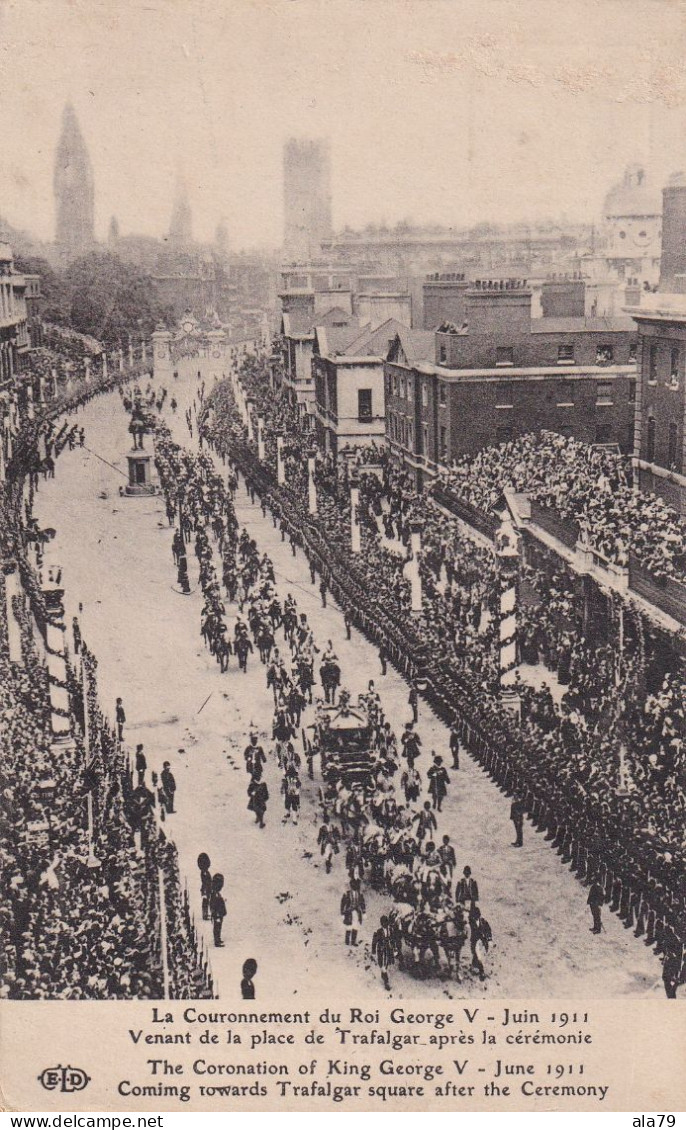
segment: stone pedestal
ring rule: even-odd
[[[521,699],[517,689],[514,685],[511,684],[501,685],[500,693],[501,703],[504,708],[515,715],[518,720],[521,720]]]
[[[127,453],[128,471],[128,483],[125,489],[125,495],[130,496],[150,495],[155,493],[155,486],[152,481],[152,468],[151,463],[152,457],[150,453],[138,449]]]

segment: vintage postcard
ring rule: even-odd
[[[2,790],[1,1106],[11,1112],[419,1111],[679,1111],[684,1105],[686,888],[686,7],[661,0],[0,0],[0,733]]]

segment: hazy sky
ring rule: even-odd
[[[0,214],[48,239],[53,235],[52,165],[64,101],[72,100],[93,160],[96,185],[96,228],[102,237],[114,212],[122,230],[162,235],[168,227],[177,168],[185,171],[198,238],[210,237],[219,218],[225,215],[233,247],[281,243],[282,144],[289,135],[331,137],[335,226],[404,219],[461,224],[555,216],[590,219],[599,215],[605,192],[631,159],[649,162],[660,185],[669,171],[686,166],[686,6],[677,0],[349,0],[0,0]]]

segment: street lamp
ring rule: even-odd
[[[316,460],[316,455],[317,451],[316,447],[310,447],[307,452],[308,460],[308,511],[310,515],[316,515],[318,510],[317,495],[317,489],[315,480]]]
[[[351,549],[354,554],[360,553],[361,548],[361,534],[359,522],[359,479],[356,473],[353,472],[350,476],[350,504],[351,526]]]
[[[277,453],[277,484],[281,486],[285,485],[285,469],[283,451],[284,438],[282,434],[277,433],[276,439]]]

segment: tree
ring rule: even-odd
[[[115,254],[105,251],[96,251],[70,264],[64,274],[64,283],[69,296],[70,325],[79,332],[96,337],[110,347],[118,345],[130,336],[150,335],[160,321],[167,325],[173,324],[169,308],[158,302],[154,294],[154,282],[150,276],[125,263]]]
[[[15,266],[17,270],[25,274],[32,274],[39,275],[41,280],[41,293],[42,297],[41,316],[45,321],[61,324],[70,324],[70,296],[65,290],[65,283],[63,277],[53,269],[46,259],[38,256],[23,256],[15,258]]]

